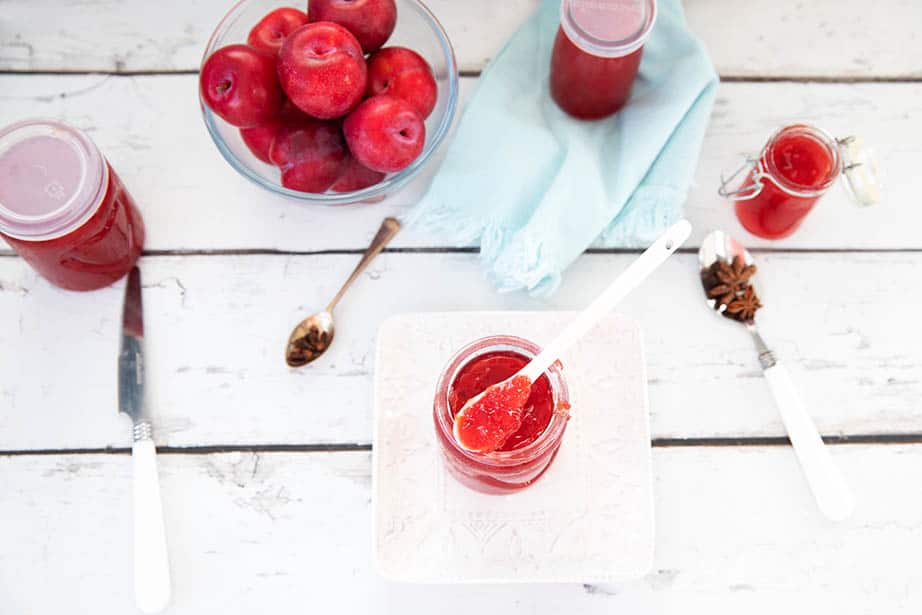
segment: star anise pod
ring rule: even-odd
[[[724,261],[718,261],[724,266],[718,268],[715,274],[723,283],[735,283],[745,285],[756,271],[756,265],[746,265],[744,259],[740,256],[735,256],[731,264],[729,264]]]
[[[738,291],[732,286],[720,283],[718,283],[710,288],[707,292],[707,298],[715,300],[715,309],[719,309],[720,306],[727,305],[735,299]]]
[[[743,322],[750,322],[754,320],[755,314],[762,306],[756,293],[752,286],[747,286],[743,293],[728,304],[723,316]]]
[[[746,265],[742,257],[736,255],[731,264],[720,258],[711,265],[707,279],[707,297],[715,301],[715,309],[719,309],[721,305],[729,305],[741,293],[747,288],[750,279],[756,271],[756,265]]]

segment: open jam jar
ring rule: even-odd
[[[541,350],[538,346],[526,340],[510,336],[493,336],[476,341],[461,349],[449,362],[438,381],[433,408],[435,428],[448,470],[459,482],[475,490],[487,493],[509,493],[525,488],[541,477],[556,456],[569,418],[569,395],[561,366],[558,362],[533,384],[531,394],[523,411],[521,427],[496,451],[489,453],[475,453],[460,447],[453,434],[453,418],[466,401],[491,386],[513,375]]]
[[[0,235],[37,271],[56,286],[71,290],[90,290],[104,287],[123,277],[134,265],[142,251],[145,233],[142,219],[131,197],[114,171],[87,135],[77,129],[49,120],[28,120],[0,130]]]
[[[561,18],[552,53],[550,72],[550,94],[561,109],[578,119],[599,119],[613,114],[625,104],[639,69],[643,46],[654,24],[656,13],[655,0],[563,0],[561,4]]]
[[[769,239],[779,239],[789,236],[798,228],[805,217],[841,174],[845,174],[853,199],[861,205],[869,205],[880,201],[876,165],[858,138],[852,137],[837,140],[817,128],[802,124],[794,124],[780,129],[771,136],[758,158],[749,160],[728,178],[723,180],[718,194],[734,201],[737,216],[743,226],[754,235]],[[741,173],[746,173],[746,178],[738,188],[729,191],[728,186]]]

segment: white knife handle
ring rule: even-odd
[[[134,505],[134,585],[136,606],[143,612],[149,614],[158,613],[165,609],[170,600],[171,588],[168,557],[157,467],[155,445],[151,439],[134,441],[132,448],[134,483],[133,491]]]
[[[832,459],[829,451],[818,432],[814,423],[808,414],[786,368],[779,360],[774,365],[765,369],[764,374],[775,399],[782,419],[792,444],[819,508],[826,517],[835,521],[844,520],[852,514],[855,505],[851,491]]]

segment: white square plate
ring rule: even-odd
[[[387,320],[379,330],[375,371],[375,420],[373,458],[373,506],[376,566],[382,575],[396,581],[444,583],[481,582],[608,582],[645,575],[652,565],[654,532],[650,438],[642,338],[638,325],[618,315],[609,317],[562,358],[572,406],[571,418],[558,455],[544,476],[530,487],[511,495],[485,495],[458,484],[444,468],[432,419],[433,396],[440,372],[454,353],[469,342],[488,335],[512,334],[543,345],[573,314],[550,312],[457,313],[404,314]]]

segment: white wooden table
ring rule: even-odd
[[[412,190],[387,203],[343,209],[310,209],[266,195],[233,172],[210,143],[197,109],[197,67],[207,35],[229,2],[202,0],[0,0],[0,124],[35,115],[57,117],[88,130],[120,173],[143,210],[149,234],[144,269],[151,404],[158,418],[162,484],[175,586],[172,613],[360,612],[469,614],[499,607],[508,613],[766,613],[771,612],[918,613],[922,603],[922,351],[919,327],[922,205],[922,5],[915,0],[687,1],[689,21],[707,44],[723,79],[686,212],[696,228],[692,248],[710,228],[724,227],[756,247],[766,290],[763,327],[789,365],[859,502],[854,518],[837,526],[817,513],[774,409],[746,332],[716,322],[700,300],[693,249],[681,254],[623,307],[646,328],[654,454],[657,538],[654,572],[640,581],[613,586],[571,585],[452,587],[395,585],[377,578],[371,567],[370,506],[371,384],[375,328],[388,314],[424,310],[577,308],[633,256],[615,251],[592,251],[571,268],[558,295],[546,302],[495,293],[481,276],[475,251],[407,230],[363,278],[338,311],[339,337],[328,358],[306,370],[289,371],[280,358],[288,327],[335,292],[384,215],[404,213],[415,197]],[[126,425],[115,411],[115,363],[122,285],[86,295],[52,289],[3,245],[0,264],[0,613],[130,613],[130,472]],[[770,131],[790,120],[806,120],[839,135],[858,132],[875,145],[888,176],[887,201],[875,210],[857,209],[836,187],[791,239],[771,244],[746,235],[715,193],[718,172],[761,145]],[[468,92],[484,64],[539,0],[429,0],[453,38]]]

